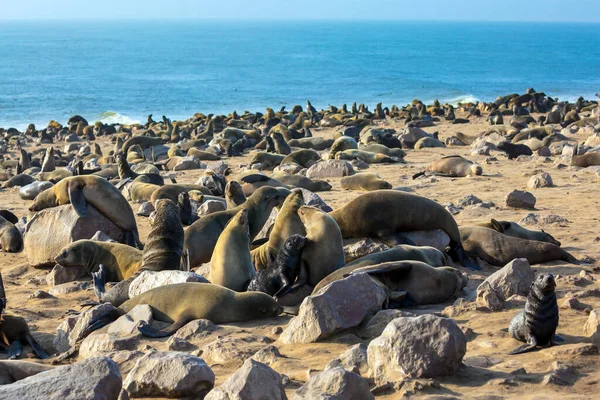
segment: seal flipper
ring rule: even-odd
[[[534,343],[530,344],[526,344],[518,347],[509,352],[509,355],[513,355],[520,354],[532,351],[536,349],[537,345]]]
[[[142,250],[144,249],[144,245],[140,242],[139,235],[136,227],[136,230],[129,231],[125,233],[125,243],[130,246]]]
[[[9,348],[8,351],[8,359],[11,360],[17,359],[22,353],[22,345],[20,341],[16,340],[11,343]]]
[[[92,273],[94,289],[95,294],[101,302],[105,293],[105,268],[103,264],[100,264],[97,272]]]
[[[555,345],[556,343],[560,343],[565,342],[565,340],[562,336],[558,335],[555,334],[553,337],[552,344]]]
[[[50,357],[48,355],[43,348],[35,339],[31,334],[27,334],[26,333],[25,338],[28,343],[32,348],[35,354],[41,359],[46,359]]]
[[[74,209],[79,216],[79,217],[84,218],[87,216],[87,205],[85,197],[83,194],[82,187],[76,182],[72,180],[68,187],[70,203],[71,203]]]
[[[138,326],[138,330],[145,336],[155,338],[160,338],[170,336],[176,333],[176,332],[190,321],[190,319],[186,317],[181,317],[168,327],[163,330],[159,330],[143,322]]]
[[[454,261],[458,261],[461,265],[472,270],[478,271],[482,269],[481,268],[476,261],[472,260],[467,254],[461,245],[459,245],[450,249],[449,253],[451,257]]]

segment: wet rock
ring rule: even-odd
[[[380,310],[386,297],[384,290],[378,286],[365,274],[357,274],[330,284],[319,294],[307,297],[301,304],[298,316],[293,318],[285,329],[279,339],[283,343],[312,343],[341,331],[358,325],[366,318]]]
[[[129,296],[131,298],[157,287],[178,283],[195,282],[207,283],[208,281],[202,276],[192,272],[171,270],[165,271],[144,271],[136,278],[132,281],[129,290]]]
[[[347,371],[340,367],[336,367],[311,376],[307,383],[297,390],[292,398],[294,400],[330,399],[343,400],[362,400],[375,399],[370,391],[368,382],[359,375],[349,371]]]
[[[533,189],[538,188],[551,187],[553,186],[553,182],[551,177],[550,174],[544,172],[544,173],[539,174],[532,176],[528,182],[527,187]]]
[[[372,239],[368,238],[367,239],[363,239],[351,244],[345,245],[344,249],[346,264],[363,257],[371,254],[383,251],[389,249],[389,246],[388,246],[382,242],[376,241]]]
[[[308,170],[306,175],[308,178],[315,179],[342,177],[352,175],[355,173],[353,167],[349,162],[342,160],[327,160],[325,161],[321,161],[311,166]]]
[[[226,210],[226,204],[220,201],[212,200],[208,200],[201,204],[197,211],[198,218],[199,217],[205,216],[213,213],[222,211]]]
[[[48,285],[52,287],[58,285],[75,281],[84,280],[88,280],[91,278],[90,276],[84,267],[71,267],[67,268],[57,264],[47,276],[46,281]]]
[[[167,397],[171,398],[184,397],[202,398],[213,387],[215,377],[213,371],[201,358],[178,352],[163,352],[153,351],[139,359],[123,383],[123,387],[131,397]]]
[[[95,357],[76,364],[60,367],[34,375],[11,384],[0,386],[0,398],[7,399],[77,400],[116,399],[119,395],[122,385],[122,378],[118,367],[113,361],[106,357]]]
[[[387,381],[394,381],[408,377],[421,377],[430,378],[439,376],[454,375],[462,364],[462,360],[466,352],[466,344],[467,340],[463,332],[453,320],[428,314],[417,317],[407,318],[397,318],[388,325],[381,336],[370,342],[368,349],[368,363],[375,377],[376,383],[383,383]]]
[[[232,375],[220,386],[212,390],[204,399],[208,400],[258,399],[287,400],[281,377],[278,373],[266,365],[255,360],[249,359],[244,362],[243,366]]]
[[[353,372],[362,376],[366,375],[368,371],[367,352],[367,346],[361,343],[353,346],[339,357],[334,359],[328,363],[324,370],[328,370],[336,367],[340,367],[348,371]]]
[[[533,209],[536,203],[536,199],[534,195],[528,192],[519,190],[515,190],[506,195],[506,205],[514,208]]]
[[[511,296],[516,294],[526,296],[529,292],[531,284],[534,278],[534,273],[526,259],[515,259],[488,277],[477,289],[477,296],[489,287],[497,296],[500,301],[505,301]]]

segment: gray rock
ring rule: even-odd
[[[536,199],[534,195],[528,192],[519,190],[515,190],[506,195],[506,205],[510,207],[516,208],[533,209],[536,203]]]
[[[345,259],[347,264],[355,260],[371,254],[383,251],[389,249],[389,246],[388,246],[382,242],[376,241],[372,239],[366,238],[344,246]]]
[[[407,377],[418,378],[432,378],[440,376],[454,375],[462,364],[462,360],[466,352],[466,344],[467,340],[463,332],[453,320],[428,314],[412,318],[397,318],[388,325],[381,336],[370,342],[368,349],[368,362],[377,384],[396,381]]]
[[[164,271],[144,271],[136,278],[131,283],[129,289],[129,296],[132,298],[142,293],[144,293],[154,288],[172,284],[190,282],[196,282],[207,283],[208,281],[203,277],[192,272],[172,270],[168,270]]]
[[[433,247],[443,252],[445,252],[446,247],[450,244],[450,240],[449,236],[443,230],[435,229],[437,230],[420,231],[402,232],[401,235],[407,239],[411,241],[417,246],[428,246]]]
[[[328,370],[336,367],[340,367],[348,371],[353,372],[362,376],[366,375],[368,371],[367,352],[367,345],[360,343],[353,346],[345,352],[339,357],[334,359],[327,364],[324,370]]]
[[[327,204],[325,202],[320,196],[306,189],[302,188],[295,189],[302,192],[305,205],[314,207],[318,208],[327,213],[334,210]]]
[[[34,267],[50,266],[55,264],[54,259],[64,247],[77,240],[84,239],[89,239],[99,230],[105,232],[108,236],[117,241],[123,243],[125,238],[125,232],[104,216],[94,207],[89,203],[87,207],[88,212],[86,218],[80,218],[70,204],[43,210],[37,213],[27,224],[24,236],[24,250],[29,264]]]
[[[78,316],[69,316],[58,326],[57,331],[57,335],[53,341],[53,345],[56,350],[60,353],[68,351],[70,349],[71,345],[69,341],[69,335],[73,330],[79,318]]]
[[[561,386],[570,386],[574,384],[577,377],[577,372],[573,366],[556,361],[551,364],[548,370],[549,374],[545,375],[542,381],[542,385],[549,385],[549,384]]]
[[[114,334],[102,333],[95,333],[85,338],[82,342],[80,346],[78,357],[82,360],[95,356],[105,355],[106,353],[123,350],[135,350],[140,342],[141,334],[137,333],[123,337]]]
[[[477,289],[478,297],[480,291],[484,291],[488,288],[495,292],[497,296],[501,301],[506,301],[510,296],[517,295],[527,296],[534,278],[534,273],[526,259],[515,259],[488,277]]]
[[[140,174],[160,174],[160,170],[155,166],[153,164],[145,163],[140,163],[136,164],[130,165],[133,172]]]
[[[190,351],[196,348],[197,347],[185,339],[180,338],[175,336],[171,336],[168,340],[167,342],[167,346],[170,351]]]
[[[139,304],[132,309],[126,314],[120,317],[114,322],[109,325],[107,333],[121,336],[136,335],[140,333],[137,328],[141,322],[149,324],[153,321],[152,314],[152,309],[147,304]]]
[[[224,175],[227,170],[229,167],[227,163],[223,161],[219,161],[217,162],[208,164],[207,167],[207,171],[213,171],[217,174]]]
[[[114,240],[109,236],[103,232],[102,231],[98,231],[89,239],[91,240],[103,242],[118,243]]]
[[[533,213],[529,213],[523,218],[518,222],[520,226],[521,225],[527,226],[536,225],[539,223],[538,215]]]
[[[380,311],[363,326],[358,332],[359,336],[363,338],[371,339],[380,336],[389,323],[393,320],[397,318],[404,317],[411,317],[415,315],[411,313],[406,311],[392,309],[386,309]]]
[[[164,145],[155,146],[149,147],[144,150],[144,158],[147,160],[160,161],[169,159],[168,152],[170,148]]]
[[[302,167],[301,166],[297,164],[285,163],[274,168],[274,173],[280,172],[284,173],[288,175],[294,175],[301,171]]]
[[[381,310],[382,305],[386,298],[386,292],[374,283],[367,274],[358,274],[332,283],[322,290],[319,294],[307,297],[302,303],[298,315],[291,320],[279,338],[282,343],[312,343],[341,331],[358,325],[366,318]]]
[[[60,325],[57,330],[57,336],[53,343],[55,348],[60,352],[66,351],[76,343],[88,335],[90,327],[93,322],[106,317],[112,318],[118,315],[118,310],[108,302],[91,308],[83,312],[78,317],[70,317]]]
[[[551,176],[547,173],[544,172],[539,174],[532,176],[528,182],[527,187],[533,189],[538,188],[551,187],[553,186],[553,182]]]
[[[593,309],[590,313],[583,328],[583,332],[585,336],[590,338],[591,342],[598,347],[600,347],[600,309]]]
[[[542,216],[542,219],[541,224],[546,225],[553,225],[555,224],[559,226],[566,226],[569,222],[566,218],[556,215],[551,215],[546,215]]]
[[[222,211],[226,210],[226,204],[220,201],[214,200],[207,200],[201,204],[198,208],[197,213],[198,217],[206,216],[213,213]]]
[[[75,281],[84,280],[88,280],[91,278],[89,274],[84,267],[71,267],[67,268],[57,264],[47,276],[46,279],[47,284],[52,287],[58,285]]]
[[[324,400],[362,400],[375,399],[370,391],[369,386],[367,381],[359,375],[349,371],[347,371],[340,367],[336,367],[311,376],[307,383],[297,390],[292,398],[294,400],[311,400],[315,399]]]
[[[265,345],[271,343],[271,339],[264,336],[256,335],[251,335],[240,338],[230,337],[219,337],[214,341],[210,343],[203,348],[203,356],[208,360],[218,363],[236,362],[240,364],[246,359],[249,358],[257,352],[265,347]]]
[[[463,208],[467,206],[483,203],[481,199],[472,194],[470,194],[458,200],[458,206]]]
[[[504,302],[493,289],[488,282],[483,282],[478,288],[476,292],[476,299],[477,303],[493,311],[498,311],[504,309]]]
[[[255,360],[264,364],[269,365],[273,363],[278,359],[282,357],[282,356],[278,349],[274,345],[270,345],[255,353],[251,358]]]
[[[83,282],[77,281],[79,282],[70,282],[62,284],[57,285],[53,287],[49,290],[49,294],[53,296],[59,296],[80,291],[85,290],[88,288],[91,282]]]
[[[180,171],[198,169],[205,169],[206,165],[201,162],[197,157],[191,156],[186,156],[181,158],[173,168],[173,171]]]
[[[116,399],[119,395],[122,385],[122,378],[118,367],[111,359],[104,357],[95,357],[76,364],[60,367],[34,375],[11,384],[0,386],[0,399],[53,400],[83,400]]]
[[[122,350],[106,353],[104,356],[109,358],[115,362],[119,367],[120,370],[123,375],[128,374],[135,365],[135,364],[140,358],[144,356],[143,352],[135,350],[133,351]]]
[[[212,370],[201,358],[178,352],[163,352],[153,351],[140,358],[132,369],[123,383],[123,387],[131,397],[187,397],[202,398],[213,388],[215,376]]]
[[[548,146],[543,146],[537,150],[537,155],[540,156],[544,157],[548,157],[552,155],[550,150]]]
[[[150,202],[144,202],[140,204],[140,205],[137,212],[137,215],[148,217],[151,213],[155,211],[155,209],[152,203]]]
[[[185,325],[177,331],[173,337],[175,337],[187,340],[198,339],[204,338],[208,336],[213,332],[222,329],[211,321],[204,319],[197,319],[199,320],[194,320]]]
[[[355,173],[353,167],[349,162],[342,160],[324,160],[326,161],[321,161],[311,166],[308,170],[306,175],[308,178],[315,179],[342,177],[352,175]]]
[[[205,400],[263,399],[283,400],[287,400],[281,377],[278,373],[266,365],[252,359],[248,359],[244,363],[242,367],[233,374],[220,386],[212,390],[205,398]]]
[[[53,182],[45,181],[37,181],[39,182],[34,182],[24,186],[20,188],[19,192],[19,196],[24,200],[33,200],[41,192],[54,186]]]

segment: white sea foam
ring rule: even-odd
[[[456,106],[460,103],[476,103],[481,100],[470,94],[465,94],[467,95],[462,95],[452,98],[441,101],[442,104],[447,103],[451,105]]]
[[[108,111],[99,115],[96,119],[105,124],[123,124],[127,125],[132,124],[136,124],[140,123],[140,121],[113,111]]]

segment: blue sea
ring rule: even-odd
[[[525,91],[529,86],[561,99],[592,98],[600,89],[600,24],[435,22],[357,22],[205,21],[149,21],[24,22],[0,22],[0,126],[24,128],[30,121],[44,127],[51,118],[64,123],[71,115],[79,114],[91,121],[122,122],[145,121],[147,114],[166,115],[173,119],[186,118],[197,112],[218,113],[261,111],[268,106],[275,108],[304,104],[308,98],[318,108],[357,101],[371,106],[378,102],[402,105],[416,98],[429,102],[434,99],[454,103],[467,100],[493,100],[499,95]]]

